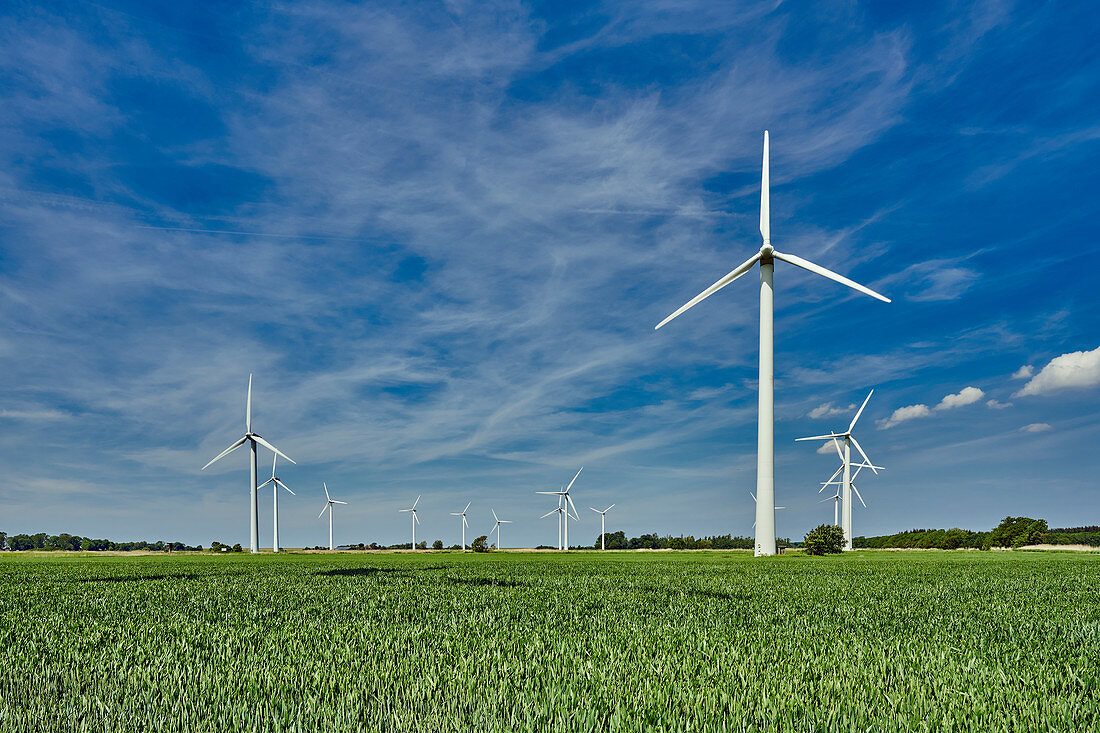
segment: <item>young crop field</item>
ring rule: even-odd
[[[221,556],[0,556],[0,731],[644,731],[886,730],[945,731],[1100,731],[1100,555],[1064,553],[854,553],[842,557],[754,559],[746,553],[460,553]]]

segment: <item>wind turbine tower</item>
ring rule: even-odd
[[[771,246],[770,231],[769,135],[765,130],[764,138],[759,226],[763,244],[756,254],[717,281],[659,323],[654,329],[660,328],[700,302],[748,272],[759,262],[760,268],[758,431],[756,526],[755,556],[767,556],[776,554],[774,478],[774,435],[773,290],[774,261],[780,260],[822,276],[888,303],[888,298],[847,278],[795,255],[780,253]]]
[[[347,502],[332,499],[327,490],[327,485],[323,481],[323,486],[326,496],[326,504],[318,516],[319,519],[327,510],[329,513],[329,547],[330,551],[335,550],[333,539],[333,523],[334,505],[339,504],[346,505]]]
[[[416,542],[415,535],[416,525],[419,524],[419,520],[417,516],[417,506],[421,497],[418,494],[418,496],[411,508],[405,509],[400,509],[399,512],[407,512],[411,513],[412,519],[412,543],[411,547],[414,552],[416,551]]]
[[[280,487],[295,496],[295,493],[276,476],[276,468],[277,454],[273,458],[272,476],[257,488],[262,488],[269,484],[273,484],[273,552],[280,553],[279,534],[278,505],[278,491]]]
[[[590,506],[589,509],[601,515],[601,533],[600,537],[601,541],[601,550],[605,550],[605,516],[615,505],[614,503],[602,511],[598,510]]]
[[[457,516],[461,517],[461,543],[462,551],[466,551],[465,538],[465,530],[468,525],[466,511],[467,513],[469,507],[473,502],[469,502],[462,512],[458,513],[449,513],[453,516]],[[415,539],[414,541],[414,548],[415,546]]]
[[[296,463],[252,430],[251,408],[252,376],[250,373],[246,403],[246,434],[204,466],[203,470],[243,445],[247,442],[250,448],[250,495],[251,499],[250,534],[250,553],[259,553],[259,524],[257,473],[257,444],[262,445],[277,455],[285,458],[292,463]]]
[[[842,500],[843,508],[842,529],[845,542],[844,550],[852,550],[852,477],[851,449],[854,445],[862,457],[866,467],[871,468],[876,475],[881,467],[875,466],[868,457],[852,433],[857,422],[873,393],[873,388],[867,396],[852,420],[847,430],[841,433],[833,433],[796,439],[796,441],[831,440],[835,446],[842,463],[843,476],[842,485]],[[843,451],[838,441],[841,437],[844,441]]]

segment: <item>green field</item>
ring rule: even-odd
[[[754,559],[746,553],[462,554],[455,553],[246,556],[0,556],[0,731],[192,731],[823,730],[1100,730],[1100,555],[1060,553],[855,553],[841,557]]]

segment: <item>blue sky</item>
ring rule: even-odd
[[[153,2],[8,3],[0,21],[0,348],[4,377],[0,385],[0,530],[247,543],[247,467],[242,451],[200,474],[198,469],[241,433],[247,374],[255,372],[255,429],[299,462],[279,473],[299,494],[280,503],[284,544],[323,543],[321,480],[348,505],[336,517],[336,542],[404,540],[408,526],[397,510],[422,493],[420,538],[458,541],[451,513],[471,501],[472,534],[489,531],[490,507],[511,520],[504,544],[554,543],[553,504],[532,492],[557,488],[584,464],[575,492],[583,514],[570,539],[594,540],[599,519],[584,507],[614,503],[608,531],[751,535],[755,473],[757,302],[752,278],[740,281],[658,332],[653,324],[756,251],[761,131],[772,131],[772,243],[892,296],[888,306],[781,263],[776,272],[776,475],[779,535],[798,537],[833,514],[815,491],[835,461],[793,438],[844,426],[871,386],[876,391],[855,434],[885,472],[859,483],[869,507],[855,509],[856,535],[935,525],[987,528],[1006,515],[1044,516],[1054,525],[1097,524],[1100,370],[1096,219],[1099,65],[1089,4],[935,3],[636,3],[188,4]],[[270,545],[270,496],[262,495],[261,545]]]

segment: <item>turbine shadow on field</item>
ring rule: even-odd
[[[437,570],[444,569],[445,566],[426,566],[418,568],[398,567],[369,567],[341,568],[319,571],[315,573],[317,575],[331,577],[354,577],[373,576],[392,573],[411,573],[432,570]]]

